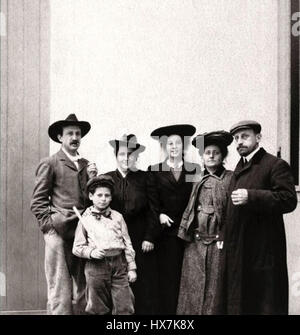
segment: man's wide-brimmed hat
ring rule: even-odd
[[[68,126],[74,125],[79,127],[81,130],[81,137],[84,137],[89,131],[91,127],[90,123],[86,121],[78,121],[78,120],[75,114],[71,114],[64,120],[60,120],[55,122],[51,125],[49,126],[48,131],[49,137],[54,141],[60,143],[57,136],[62,133],[62,128]]]
[[[96,186],[98,187],[108,187],[112,189],[113,191],[115,183],[113,179],[110,175],[101,174],[101,175],[91,178],[87,183],[87,192],[88,190],[88,193],[92,186],[98,185]]]
[[[230,132],[232,135],[238,131],[244,129],[253,129],[256,133],[260,133],[261,131],[261,126],[257,121],[249,120],[244,120],[235,124],[230,128]]]
[[[124,145],[128,147],[128,149],[132,149],[134,151],[142,152],[145,150],[145,146],[144,146],[139,143],[138,143],[136,135],[132,134],[126,135],[128,134],[124,134],[118,139],[110,140],[109,143],[115,150],[117,146]]]
[[[178,135],[182,137],[187,136],[191,136],[195,133],[196,129],[193,125],[187,124],[175,124],[177,125],[172,125],[161,127],[156,129],[151,133],[151,137],[158,140],[161,138],[159,137],[165,136]]]
[[[228,132],[223,130],[219,130],[219,131],[208,132],[201,134],[197,135],[192,141],[192,145],[199,149],[201,149],[201,147],[204,143],[204,147],[208,146],[209,145],[214,144],[225,147],[229,146],[232,142],[233,140],[233,136]]]

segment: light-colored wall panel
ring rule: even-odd
[[[7,287],[7,309],[19,309],[23,308],[22,289],[23,276],[22,269],[24,258],[22,246],[23,236],[23,203],[22,199],[23,189],[23,125],[24,99],[24,16],[23,0],[10,0],[8,3],[8,15],[7,19],[8,25],[8,108],[7,137],[8,141],[7,160],[7,204],[8,208],[7,217]]]
[[[34,183],[35,170],[39,160],[49,154],[49,141],[44,139],[49,123],[49,16],[49,0],[33,0],[29,1],[17,0],[1,1],[1,12],[5,14],[7,22],[7,36],[1,37],[1,209],[1,236],[1,272],[5,273],[7,286],[5,298],[1,300],[0,310],[5,311],[46,310],[46,288],[44,270],[44,242],[36,220],[30,212],[30,204]]]
[[[80,119],[88,119],[92,125],[91,131],[82,142],[81,153],[98,163],[101,173],[115,168],[115,159],[108,141],[125,132],[134,132],[142,143],[146,145],[146,151],[140,157],[140,167],[144,169],[151,163],[155,163],[160,158],[157,142],[150,138],[151,131],[158,126],[174,123],[193,123],[197,128],[197,132],[228,128],[240,119],[253,118],[261,122],[263,127],[263,145],[271,152],[276,154],[278,94],[278,1],[268,0],[216,0],[184,1],[178,0],[162,1],[145,0],[141,1],[119,0],[114,1],[104,0],[52,0],[51,8],[51,121],[64,118],[74,111]],[[227,166],[233,168],[238,158],[232,144]],[[197,159],[197,152],[191,147],[189,157]],[[58,145],[51,142],[50,152],[58,150]]]
[[[25,257],[22,270],[23,274],[22,288],[23,296],[23,309],[31,309],[35,306],[38,306],[38,277],[39,267],[37,255],[38,245],[38,241],[40,233],[35,219],[29,209],[32,192],[32,182],[34,178],[33,159],[39,158],[39,140],[40,88],[40,33],[39,35],[40,27],[40,15],[39,0],[24,1],[24,39],[25,43],[24,54],[24,109],[22,114],[23,118],[23,150],[24,154],[23,161],[23,237],[22,246]]]
[[[50,20],[50,7],[49,0],[39,0],[40,10],[40,18],[39,22],[40,28],[40,53],[39,57],[40,61],[39,77],[40,88],[39,86],[40,93],[39,124],[38,132],[39,134],[39,160],[49,154],[49,140],[46,136],[49,124],[50,114],[49,116],[50,96]],[[38,293],[39,309],[45,309],[46,296],[47,292],[44,270],[44,240],[42,234],[39,234],[38,247],[38,262],[39,266],[38,277]]]
[[[7,250],[7,246],[6,239],[2,237],[6,235],[7,200],[6,191],[5,193],[7,182],[7,177],[6,173],[7,169],[7,139],[6,135],[7,123],[7,87],[8,74],[7,67],[7,45],[8,41],[7,36],[1,36],[1,74],[0,78],[1,82],[1,100],[0,98],[1,106],[1,120],[0,124],[1,130],[1,140],[0,144],[1,152],[1,167],[0,171],[1,179],[0,183],[1,197],[1,211],[0,237],[1,241],[0,246],[0,271],[4,279],[4,283],[2,282],[3,286],[1,290],[3,294],[0,297],[0,310],[5,309],[7,304],[7,300],[6,296],[7,292],[6,287],[7,278],[6,280],[7,267],[6,256]],[[7,1],[1,0],[1,11],[4,17],[7,18]]]

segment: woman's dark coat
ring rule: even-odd
[[[224,245],[226,252],[226,268],[227,280],[226,284],[227,304],[227,314],[288,314],[288,281],[286,257],[286,241],[283,218],[283,214],[291,212],[296,208],[297,200],[293,178],[289,166],[285,161],[269,154],[262,147],[243,168],[241,159],[234,172],[229,190],[230,194],[234,189],[248,189],[248,204],[241,206],[234,206],[232,201],[228,201],[226,224],[226,237]]]
[[[183,241],[177,237],[178,229],[181,221],[182,215],[188,203],[189,199],[195,179],[195,175],[200,174],[200,166],[196,164],[185,162],[184,163],[180,177],[177,182],[170,168],[165,162],[149,167],[148,170],[150,170],[155,182],[156,188],[156,197],[157,213],[160,214],[162,213],[168,215],[174,222],[171,227],[164,227],[161,232],[157,245],[158,274],[159,286],[159,314],[176,314],[177,301],[178,297],[182,262],[184,247]]]

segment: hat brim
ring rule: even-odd
[[[95,185],[99,186],[99,187],[103,186],[104,187],[110,187],[113,189],[114,189],[115,183],[112,177],[107,175],[107,178],[105,178],[105,175],[101,175],[91,178],[87,183],[87,190],[89,193],[90,188]]]
[[[191,136],[195,134],[196,129],[194,126],[187,124],[180,124],[176,125],[172,125],[158,128],[153,131],[152,132],[150,136],[155,139],[158,140],[163,136],[167,136],[168,137],[172,135],[178,135],[182,137],[185,136]]]
[[[199,148],[199,143],[203,143],[200,139],[204,139],[204,143],[204,147],[214,144],[228,147],[232,143],[233,139],[233,137],[230,133],[223,131],[215,131],[217,132],[213,132],[201,134],[196,136],[192,141],[192,145],[197,148]]]
[[[116,140],[111,140],[110,139],[109,144],[115,149],[117,145],[116,145],[118,142],[118,146],[122,145],[127,146],[130,150],[131,148],[133,152],[138,151],[139,153],[144,151],[146,147],[138,143],[133,143],[128,141],[124,141],[115,139]]]
[[[62,120],[55,122],[49,126],[48,130],[48,134],[50,138],[54,141],[58,143],[61,143],[58,138],[57,136],[62,133],[62,128],[68,126],[73,126],[71,125],[78,126],[81,130],[81,137],[83,137],[90,131],[91,127],[90,123],[86,121],[70,121]]]

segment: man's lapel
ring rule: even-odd
[[[63,151],[61,148],[60,151],[58,153],[59,159],[64,162],[64,165],[73,170],[78,171],[76,166],[75,165],[67,156]]]
[[[82,158],[78,160],[79,167],[78,170],[80,172],[86,167],[88,163],[85,159]]]
[[[252,158],[246,165],[243,165],[243,160],[241,156],[241,158],[237,165],[235,170],[234,173],[237,177],[247,171],[251,168],[253,164],[255,164],[259,162],[266,151],[262,148],[260,148],[260,149]]]

